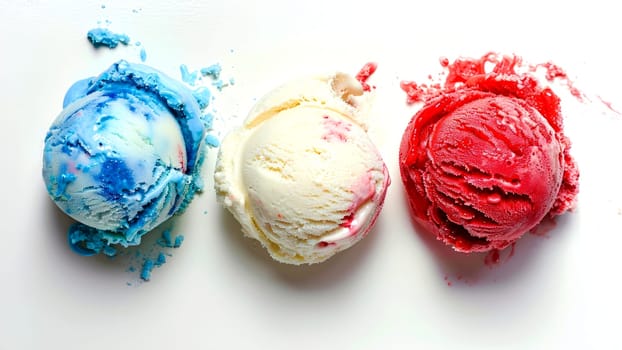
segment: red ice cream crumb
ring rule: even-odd
[[[565,71],[560,67],[551,62],[544,62],[546,63],[541,63],[530,66],[530,72],[536,72],[540,68],[544,68],[546,72],[545,77],[547,81],[552,82],[558,80],[564,83],[570,91],[571,95],[578,99],[579,101],[584,102],[584,94],[579,89],[574,86],[574,82],[570,79]]]
[[[500,252],[498,249],[494,249],[490,251],[489,251],[485,257],[484,261],[487,266],[497,265],[500,261]]]
[[[567,87],[570,93],[580,101],[584,101],[585,94],[577,88],[573,82],[562,68],[551,62],[525,65],[521,56],[513,55],[503,55],[493,52],[489,52],[479,58],[459,58],[452,62],[447,58],[441,57],[438,62],[445,70],[444,74],[445,78],[444,82],[439,79],[434,79],[429,74],[427,83],[418,83],[411,81],[401,81],[400,86],[407,95],[407,103],[411,104],[424,101],[445,92],[449,92],[471,84],[474,79],[481,79],[487,75],[494,75],[498,76],[506,74],[510,76],[527,76],[527,74],[520,74],[516,71],[521,68],[530,73],[529,77],[535,80],[534,74],[540,69],[545,69],[545,79],[550,82],[558,81]]]
[[[445,275],[444,279],[447,285],[448,286],[452,286],[452,282],[449,280],[449,276],[447,275]]]
[[[373,62],[370,62],[365,64],[361,70],[356,74],[356,79],[360,82],[363,87],[364,92],[365,91],[370,91],[371,87],[367,84],[367,80],[373,75],[377,68],[377,63]]]
[[[512,258],[515,254],[515,248],[516,244],[515,242],[510,245],[510,250],[504,260],[502,260],[502,255],[507,249],[502,250],[494,249],[488,252],[485,257],[484,260],[485,265],[492,267],[501,264],[502,262],[506,262]]]
[[[427,98],[432,95],[438,92],[441,88],[440,83],[427,84],[425,83],[420,84],[416,82],[412,81],[400,81],[400,87],[407,95],[407,104],[413,104],[419,102],[423,102]]]

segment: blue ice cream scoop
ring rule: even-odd
[[[202,186],[200,171],[204,150],[205,127],[201,118],[201,110],[191,91],[181,83],[150,67],[120,60],[99,76],[79,81],[70,88],[65,97],[63,110],[53,123],[46,136],[43,158],[43,177],[49,194],[59,208],[80,223],[70,228],[69,241],[76,252],[88,255],[98,253],[113,244],[127,246],[139,244],[142,236],[175,214],[182,212]]]

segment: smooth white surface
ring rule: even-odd
[[[418,107],[406,105],[399,80],[420,80],[439,71],[438,56],[476,56],[491,50],[518,53],[531,62],[550,60],[565,68],[578,85],[598,102],[597,94],[621,110],[619,47],[613,39],[619,28],[617,5],[607,1],[571,2],[560,6],[541,1],[525,1],[508,4],[496,1],[329,1],[126,1],[0,1],[0,68],[2,180],[3,249],[0,258],[0,349],[225,349],[229,348],[366,349],[390,348],[419,349],[555,349],[620,348],[619,315],[622,309],[619,252],[622,241],[622,189],[619,179],[622,119],[598,103],[579,104],[562,91],[567,128],[581,172],[581,190],[578,210],[559,219],[556,227],[544,237],[530,235],[519,241],[513,258],[491,269],[483,264],[483,255],[459,256],[411,226],[396,161],[401,132]],[[387,163],[393,182],[375,230],[360,244],[320,265],[292,267],[273,262],[258,244],[241,236],[237,222],[216,204],[211,179],[214,157],[205,165],[206,190],[174,224],[173,232],[185,234],[184,245],[144,284],[128,270],[128,259],[84,258],[71,253],[64,239],[69,222],[47,197],[41,176],[41,151],[46,130],[61,109],[64,93],[73,81],[99,73],[119,57],[138,61],[139,47],[94,50],[85,40],[87,30],[111,20],[109,27],[140,41],[147,51],[147,63],[178,78],[181,62],[195,69],[220,61],[225,77],[235,77],[236,84],[220,92],[214,102],[225,128],[241,121],[256,99],[272,88],[294,77],[340,70],[355,73],[366,61],[377,61],[380,67],[370,82],[378,88],[370,131]]]

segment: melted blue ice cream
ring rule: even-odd
[[[155,69],[142,65],[119,61],[99,76],[77,82],[66,93],[63,110],[53,123],[45,139],[43,162],[43,176],[49,195],[61,210],[79,222],[70,229],[69,242],[76,252],[85,255],[111,251],[105,248],[113,243],[127,246],[139,244],[142,236],[172,216],[182,212],[203,185],[199,173],[204,154],[205,127],[201,117],[201,110],[191,90]]]

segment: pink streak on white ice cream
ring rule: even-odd
[[[352,124],[343,121],[331,118],[327,115],[323,116],[323,123],[326,133],[322,137],[322,139],[331,142],[348,142],[348,134],[351,129]]]

